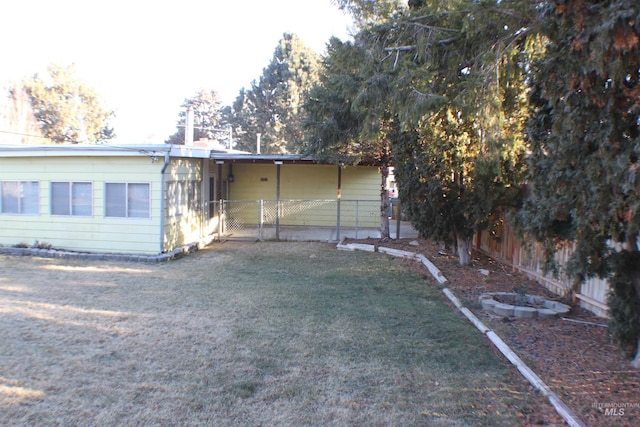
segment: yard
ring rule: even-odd
[[[536,394],[516,371],[502,360],[478,332],[445,303],[444,297],[430,279],[399,260],[376,253],[337,251],[334,245],[318,243],[232,243],[227,241],[171,263],[149,264],[77,261],[23,257],[0,257],[0,425],[242,425],[427,425],[431,426],[552,424],[560,421],[543,397]]]

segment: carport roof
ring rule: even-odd
[[[217,162],[232,163],[275,163],[279,162],[291,164],[294,163],[322,163],[309,156],[305,156],[298,154],[261,154],[239,153],[224,153],[212,151],[210,155],[211,159]]]

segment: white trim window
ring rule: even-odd
[[[105,183],[105,217],[112,217],[150,218],[150,183]]]
[[[0,213],[5,214],[39,215],[39,181],[0,181]]]
[[[51,182],[51,215],[81,216],[92,216],[93,197],[92,182]]]

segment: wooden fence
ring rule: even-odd
[[[551,273],[545,274],[544,267],[544,255],[542,245],[534,241],[525,246],[505,220],[501,225],[498,229],[495,237],[486,231],[477,234],[474,243],[476,249],[513,266],[513,269],[520,271],[540,283],[548,289],[560,296],[572,296],[581,306],[599,316],[607,317],[607,307],[606,303],[609,287],[607,281],[596,278],[589,279],[579,285],[577,289],[572,287],[572,279],[566,274],[565,267],[573,252],[574,248],[573,243],[569,242],[559,249],[555,255],[555,259],[559,269],[557,276]]]

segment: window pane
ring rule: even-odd
[[[2,192],[1,197],[2,213],[19,213],[19,193],[20,195],[19,186],[19,182],[9,181],[2,182],[1,191]]]
[[[105,186],[105,215],[108,217],[126,217],[126,184],[122,183],[107,183]]]
[[[21,213],[26,214],[39,214],[39,182],[23,182],[22,185]]]
[[[69,183],[65,182],[51,182],[51,213],[54,215],[70,215],[69,206]]]
[[[149,184],[128,184],[128,217],[148,218],[150,217],[149,200]]]
[[[92,183],[72,183],[72,214],[80,216],[92,216]]]

